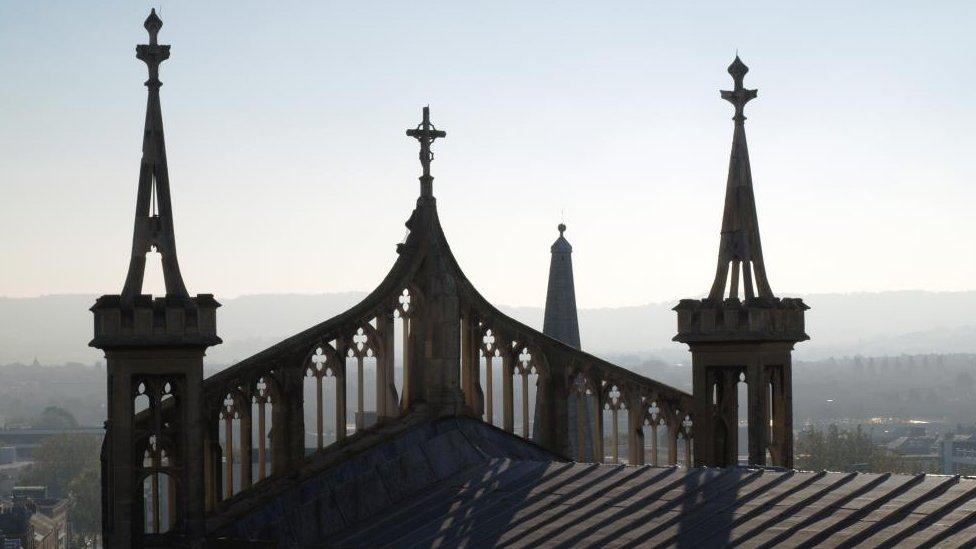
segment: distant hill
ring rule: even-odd
[[[899,291],[895,292],[834,294],[813,294],[801,296],[811,309],[806,316],[807,332],[813,339],[797,346],[797,359],[811,359],[859,354],[879,356],[886,355],[937,353],[976,353],[976,291],[953,292]],[[579,312],[583,347],[599,355],[636,354],[652,354],[668,361],[683,361],[688,359],[686,346],[670,342],[676,327],[675,313],[671,309],[677,302],[667,302],[620,308],[584,309]],[[542,308],[501,308],[508,313],[533,326],[542,326]]]
[[[832,356],[976,352],[976,291],[958,292],[903,291],[899,292],[804,295],[804,299],[812,307],[807,316],[807,330],[814,340],[798,346],[798,359],[814,359]],[[88,309],[94,301],[95,295],[57,295],[32,298],[0,298],[0,363],[30,363],[35,357],[43,364],[57,364],[74,361],[89,364],[101,358],[98,352],[87,347],[93,325]],[[340,313],[366,296],[361,292],[311,295],[289,294],[254,295],[222,300],[223,306],[218,312],[218,330],[225,343],[209,352],[208,361],[213,364],[226,364],[245,358],[285,337]],[[688,356],[683,346],[669,342],[676,326],[671,302],[618,308],[586,309],[579,311],[583,348],[602,356],[653,355],[667,362],[687,361]],[[540,307],[500,307],[503,311],[530,325],[541,328],[543,311]]]

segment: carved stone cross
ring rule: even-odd
[[[407,130],[406,135],[417,139],[420,143],[420,149],[419,158],[423,168],[423,174],[421,178],[422,184],[422,196],[432,196],[432,190],[430,170],[430,164],[433,159],[433,154],[431,150],[432,143],[438,138],[442,138],[446,137],[446,132],[438,130],[430,121],[429,112],[429,106],[423,107],[423,117],[422,121],[416,128]]]

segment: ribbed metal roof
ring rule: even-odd
[[[806,472],[745,469],[677,469],[495,459],[444,480],[386,510],[364,524],[329,541],[328,546],[543,546],[681,546],[685,547],[760,546],[959,546],[976,543],[976,479],[944,476]]]

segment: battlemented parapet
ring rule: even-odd
[[[672,340],[684,343],[712,342],[785,341],[798,342],[808,340],[809,336],[805,332],[805,311],[809,309],[800,298],[753,298],[742,301],[737,298],[729,298],[721,301],[709,299],[682,299],[674,309],[678,316],[678,333]]]
[[[138,295],[130,305],[119,295],[102,295],[90,309],[94,314],[94,338],[89,345],[102,349],[115,348],[130,348],[150,346],[207,347],[219,344],[221,340],[216,334],[216,310],[220,305],[211,294],[199,294],[195,297],[155,297],[148,295]]]

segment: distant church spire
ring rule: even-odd
[[[721,92],[721,97],[735,106],[733,142],[729,167],[717,271],[709,296],[713,300],[721,300],[726,293],[726,285],[728,281],[728,297],[738,297],[738,288],[741,274],[746,299],[757,297],[768,298],[774,297],[768,282],[763,260],[749,158],[744,126],[744,105],[757,96],[757,90],[744,88],[743,80],[749,68],[737,56],[727,70],[734,79],[734,90]]]
[[[149,33],[149,44],[137,45],[137,58],[147,63],[149,77],[145,84],[148,89],[148,96],[131,257],[129,269],[122,293],[123,299],[131,302],[142,290],[147,253],[155,248],[161,255],[166,295],[174,297],[189,297],[181,276],[177,259],[170,192],[159,91],[162,84],[159,78],[159,65],[169,57],[170,45],[158,45],[158,34],[163,24],[153,9],[143,25]]]
[[[572,247],[564,236],[566,225],[561,223],[558,227],[559,236],[551,247],[551,259],[543,330],[544,334],[578,349],[581,347],[576,304],[572,263]]]

